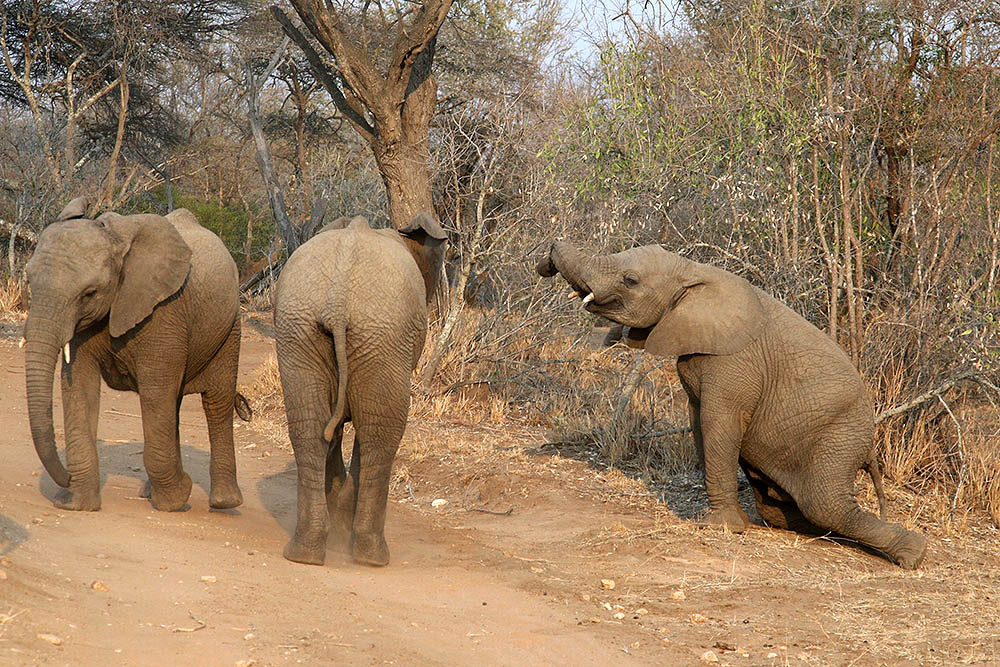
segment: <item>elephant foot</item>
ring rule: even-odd
[[[213,483],[211,487],[211,491],[209,500],[211,509],[231,509],[240,506],[243,502],[243,496],[235,480],[222,483]]]
[[[890,556],[898,565],[904,569],[917,569],[925,557],[928,543],[927,538],[923,535],[910,531],[905,531],[897,547]]]
[[[74,511],[97,511],[101,509],[101,501],[100,494],[98,489],[60,489],[56,494],[53,504],[56,508]]]
[[[704,525],[728,528],[731,532],[740,533],[747,529],[750,524],[749,518],[743,510],[738,507],[714,509],[709,510],[699,523]]]
[[[180,481],[173,485],[166,487],[162,487],[158,484],[147,482],[151,503],[157,511],[179,511],[185,507],[190,496],[192,485],[191,479],[187,473],[182,473]]]
[[[375,566],[383,566],[388,564],[389,560],[389,550],[383,535],[379,534],[357,534],[354,539],[352,551],[353,559],[357,562],[364,564]]]
[[[326,550],[324,541],[321,547],[307,546],[303,544],[295,538],[288,542],[283,551],[283,556],[290,561],[306,564],[317,565],[323,565],[325,561]]]

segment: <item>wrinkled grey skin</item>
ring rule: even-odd
[[[278,359],[290,436],[298,470],[298,515],[295,533],[283,552],[289,560],[311,564],[324,563],[329,527],[350,543],[355,561],[384,566],[390,558],[383,530],[392,463],[405,429],[410,399],[410,378],[422,351],[426,333],[426,304],[441,267],[445,233],[429,214],[420,214],[403,230],[371,230],[364,218],[340,218],[295,251],[280,275],[275,294],[275,325]],[[348,475],[342,455],[343,423],[352,420],[356,437]]]
[[[584,301],[586,310],[628,327],[627,342],[655,355],[678,358],[677,370],[689,398],[691,424],[696,445],[703,456],[706,486],[711,507],[705,521],[742,532],[749,524],[737,501],[737,466],[742,466],[753,487],[760,515],[769,524],[783,528],[840,533],[880,551],[904,568],[916,568],[926,554],[926,538],[861,510],[855,499],[854,481],[859,468],[870,472],[884,514],[884,495],[872,448],[873,420],[869,395],[848,356],[831,339],[781,303],[739,277],[717,268],[689,261],[658,246],[646,246],[607,256],[589,256],[559,241],[536,268],[543,277],[560,273]]]
[[[240,335],[236,265],[218,237],[202,227],[188,210],[179,209],[166,216],[105,214],[96,220],[86,219],[83,198],[70,202],[56,222],[46,227],[26,268],[31,290],[31,306],[25,326],[25,366],[30,425],[35,447],[46,470],[63,489],[54,504],[62,509],[98,511],[101,505],[96,440],[102,377],[111,388],[138,392],[141,406],[145,463],[152,505],[159,510],[181,510],[189,498],[192,482],[182,468],[178,430],[178,412],[183,394],[201,393],[210,436],[210,505],[216,509],[240,506],[242,497],[236,478],[232,418],[234,408]],[[71,361],[63,360],[61,375],[67,466],[63,467],[56,450],[52,411],[53,371],[68,342]]]

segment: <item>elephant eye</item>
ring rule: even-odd
[[[631,288],[637,285],[639,281],[637,276],[630,273],[626,273],[623,277],[623,283],[627,288]]]
[[[87,290],[83,293],[83,297],[88,299],[92,297],[96,294],[96,288],[92,288]]]

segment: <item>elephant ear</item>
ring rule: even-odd
[[[425,297],[429,301],[436,289],[441,271],[444,252],[444,246],[447,236],[443,229],[433,215],[425,212],[417,215],[406,225],[397,230],[399,237],[415,261],[423,279],[425,288]]]
[[[447,239],[447,235],[436,219],[428,213],[424,212],[417,215],[406,225],[398,230],[400,234],[424,244],[429,239],[442,241]]]
[[[666,311],[654,326],[645,328],[630,328],[627,337],[627,344],[632,347],[640,347],[653,354],[666,357],[677,357],[690,354],[726,355],[737,353],[763,334],[766,322],[766,315],[754,287],[744,279],[721,269],[689,261],[683,271],[679,288],[670,298]]]
[[[64,207],[58,216],[55,221],[58,222],[74,219],[85,218],[89,205],[87,197],[82,196],[73,199]]]
[[[186,282],[191,266],[191,250],[171,223],[158,215],[125,216],[101,216],[100,221],[121,239],[124,245],[124,254],[118,290],[111,305],[109,327],[110,335],[114,337],[122,336],[151,314],[157,305],[178,291]]]

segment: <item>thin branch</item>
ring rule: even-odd
[[[365,119],[361,110],[352,106],[345,96],[334,76],[304,35],[298,29],[281,9],[276,6],[271,6],[271,13],[281,25],[285,34],[293,40],[304,53],[315,75],[330,95],[337,109],[349,120],[359,133],[369,142],[373,141],[375,137],[375,128]]]
[[[908,411],[939,396],[963,380],[971,380],[984,387],[1000,392],[999,388],[976,371],[967,371],[908,401],[895,407],[883,411],[875,417],[875,424],[878,424],[888,418]]]

